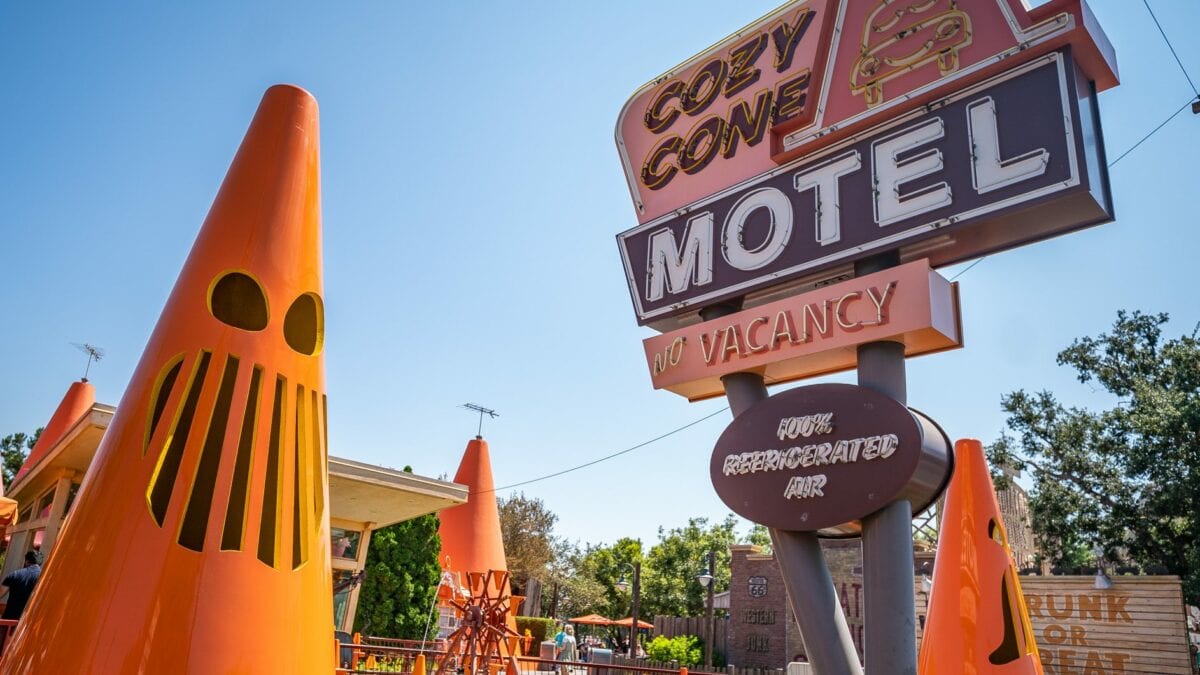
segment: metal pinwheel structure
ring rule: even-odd
[[[437,675],[444,675],[452,669],[456,661],[464,675],[482,675],[488,673],[488,664],[492,662],[500,663],[508,654],[508,638],[520,638],[519,634],[507,625],[511,606],[511,595],[509,591],[509,572],[490,570],[486,573],[472,572],[467,573],[470,597],[461,602],[455,599],[448,600],[459,614],[459,626],[448,637],[446,653],[437,669]]]

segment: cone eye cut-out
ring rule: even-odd
[[[288,345],[296,352],[311,356],[319,353],[323,345],[324,329],[323,302],[315,293],[305,293],[296,298],[288,309],[284,322],[284,336]]]
[[[267,326],[269,313],[266,296],[260,284],[252,277],[242,272],[232,271],[219,277],[209,291],[209,308],[214,318],[229,326],[248,331],[261,331]]]

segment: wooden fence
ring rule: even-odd
[[[699,637],[703,642],[707,637],[706,617],[684,617],[662,616],[654,616],[654,627],[653,634],[670,638],[680,635],[691,635]],[[714,621],[713,636],[713,657],[715,663],[726,663],[728,651],[728,627],[729,623],[727,617],[715,617]]]

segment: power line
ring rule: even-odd
[[[1197,98],[1200,98],[1200,92],[1192,81],[1187,71],[1162,27],[1150,6],[1148,0],[1142,0],[1165,42],[1175,59]]]
[[[472,495],[505,490],[563,475],[612,459],[663,439],[687,429],[730,409],[726,407],[654,438],[617,452],[580,465],[520,482],[494,488],[489,491],[472,492]],[[1131,153],[1192,104],[1193,99],[1189,99],[1185,104],[1119,156],[1106,166],[1111,169],[1122,159]],[[988,258],[987,255],[974,261],[967,267],[955,274],[949,281],[954,281]],[[1173,55],[1175,52],[1164,32],[1163,35]],[[1184,74],[1195,91],[1195,86],[1184,69]],[[1182,71],[1183,67],[1176,54],[1176,59]],[[1160,24],[1159,31],[1163,32]],[[1155,17],[1151,9],[1151,16]],[[1158,21],[1154,18],[1157,26]]]
[[[1165,120],[1148,133],[1131,147],[1107,165],[1110,168],[1114,167],[1119,161],[1132,152],[1172,120],[1180,113],[1192,104],[1191,98]]]
[[[980,263],[986,260],[987,256],[984,256],[973,262],[973,263],[950,278],[949,281],[954,281]]]
[[[628,453],[678,433],[729,410],[729,407],[724,407],[712,413],[676,428],[661,435],[625,449],[597,459],[566,469],[523,481],[483,491],[471,492],[470,496],[510,489],[570,473],[614,458]]]
[[[1108,164],[1107,168],[1112,168],[1122,159],[1131,153],[1191,105],[1193,100],[1191,98],[1166,119],[1119,156]],[[949,281],[954,281],[963,275],[977,265],[987,259],[987,255],[973,262],[973,263],[950,278]]]

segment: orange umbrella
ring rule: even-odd
[[[629,627],[632,625],[632,617],[627,617],[627,618],[610,622],[614,625]],[[637,625],[638,629],[652,629],[654,628],[653,624],[638,620]]]
[[[590,614],[583,616],[574,618],[569,620],[570,623],[578,624],[607,626],[615,623],[611,620],[597,614]]]

